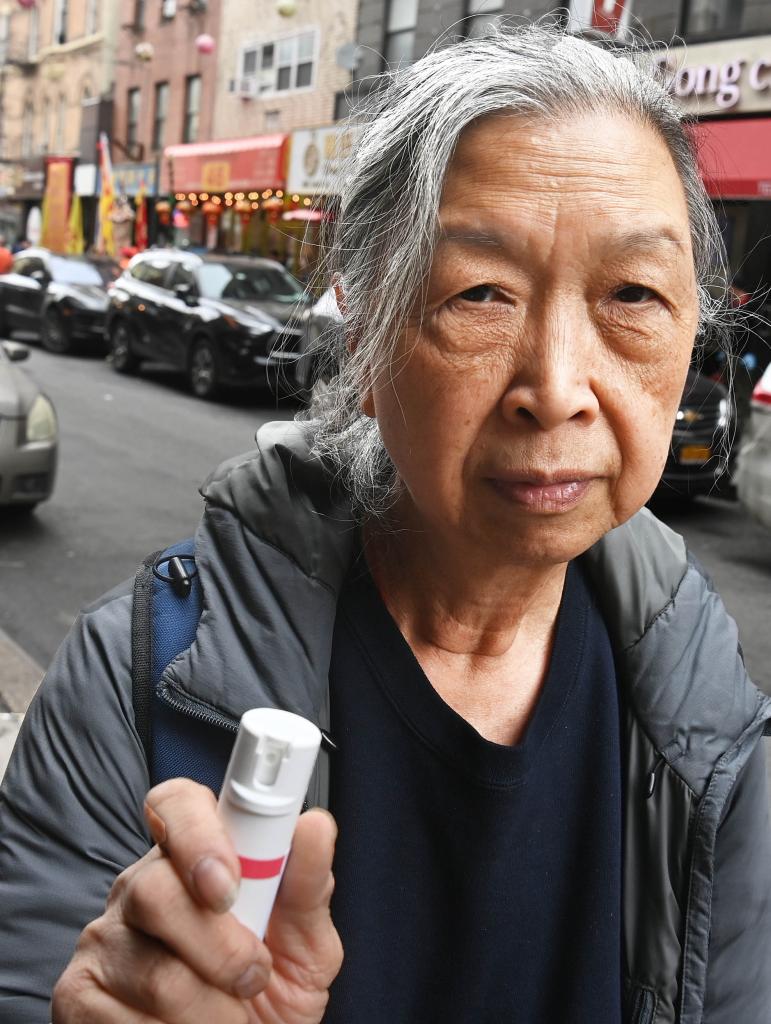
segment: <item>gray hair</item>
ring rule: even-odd
[[[399,494],[398,476],[381,438],[378,423],[361,412],[360,401],[368,382],[391,364],[394,346],[425,283],[437,237],[438,212],[445,176],[462,132],[477,119],[498,112],[557,120],[586,113],[617,111],[652,127],[667,145],[683,187],[688,209],[699,301],[698,341],[723,337],[726,307],[721,295],[726,279],[723,245],[717,221],[698,172],[693,145],[684,125],[684,115],[665,90],[649,50],[600,47],[554,28],[538,25],[500,31],[433,50],[410,66],[386,74],[351,119],[362,126],[353,153],[340,179],[338,204],[321,265],[326,281],[338,279],[346,296],[342,323],[324,333],[321,348],[325,386],[316,388],[308,416],[313,450],[327,461],[349,492],[357,518],[382,517]]]

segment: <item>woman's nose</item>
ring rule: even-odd
[[[502,413],[509,420],[534,424],[546,431],[551,431],[571,421],[587,425],[595,420],[599,412],[599,404],[594,385],[594,375],[598,366],[590,347],[602,343],[594,337],[590,325],[571,318],[551,318],[545,329],[534,331],[530,341],[518,354],[511,381],[502,401]]]

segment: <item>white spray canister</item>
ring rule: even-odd
[[[262,939],[265,933],[289,852],[296,822],[302,807],[321,742],[321,732],[315,725],[298,715],[272,708],[251,709],[243,715],[219,799],[219,813],[234,843],[241,865],[242,881],[232,913]]]

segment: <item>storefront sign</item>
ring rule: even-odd
[[[178,145],[167,147],[162,160],[160,188],[162,192],[204,192],[215,193],[285,188],[286,134],[277,134],[242,139]]]
[[[213,193],[221,193],[226,191],[230,188],[231,170],[231,166],[228,161],[220,160],[214,161],[207,161],[203,163],[201,173],[201,184],[203,190]]]
[[[43,229],[43,245],[55,252],[66,252],[68,245],[68,227],[70,202],[72,193],[73,159],[64,157],[46,158],[46,176],[45,211]]]
[[[153,163],[126,163],[113,165],[113,173],[116,193],[120,195],[137,196],[143,188],[148,195],[157,195],[158,173],[157,164]]]
[[[90,197],[97,194],[97,166],[93,164],[80,164],[75,168],[74,177],[74,192],[81,197]]]
[[[345,162],[353,150],[359,131],[356,127],[333,126],[324,128],[296,131],[292,133],[287,189],[291,193],[310,195],[334,194],[337,190],[336,182]]]
[[[701,116],[726,112],[746,114],[750,112],[771,110],[771,35],[738,40],[732,40],[671,50],[657,59],[656,64],[663,73],[669,91],[688,111]]]

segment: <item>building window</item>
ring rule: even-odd
[[[50,145],[51,129],[51,104],[49,98],[45,97],[42,103],[42,129],[40,143],[40,149],[41,153],[47,153]]]
[[[266,130],[271,132],[278,131],[280,127],[280,110],[265,110],[265,123],[264,125]]]
[[[176,0],[162,0],[161,9],[161,16],[162,20],[169,20],[174,18],[177,12],[177,4]]]
[[[390,0],[386,25],[384,52],[384,59],[387,66],[396,66],[409,62],[414,58],[415,32],[417,18],[418,0]]]
[[[680,31],[680,11],[682,7],[682,0],[677,3],[671,3],[666,0],[633,0],[633,6],[631,12],[630,25],[635,25],[639,27],[655,41],[668,42]],[[601,0],[596,0],[597,7],[602,8]]]
[[[198,141],[201,93],[201,75],[191,75],[186,77],[183,131],[182,142],[187,143]]]
[[[242,49],[236,91],[253,95],[266,93],[283,92],[312,87],[316,62],[317,40],[316,29],[280,38],[280,39],[251,44]]]
[[[126,148],[135,147],[138,141],[138,135],[141,97],[141,91],[139,87],[128,89],[127,96]]]
[[[32,156],[33,144],[34,120],[34,108],[32,100],[29,97],[25,102],[23,110],[22,123],[21,152],[22,158],[28,158]]]
[[[53,26],[53,40],[54,44],[64,44],[67,40],[68,16],[69,0],[55,0]]]
[[[64,151],[66,115],[67,111],[67,102],[65,94],[60,94],[58,100],[55,133],[54,150],[59,154]]]
[[[145,23],[146,5],[145,0],[135,0],[132,24],[134,31],[140,31],[144,29]]]
[[[464,24],[466,35],[470,38],[476,38],[484,35],[490,29],[500,24],[504,5],[503,0],[468,0],[467,7],[467,14]]]
[[[39,48],[39,8],[35,6],[29,9],[28,14],[27,55],[29,58],[33,58],[37,55]]]
[[[726,37],[734,35],[757,34],[769,31],[771,27],[771,10],[768,3],[749,0],[692,0],[687,8],[687,21],[682,31],[687,41],[704,37]]]
[[[85,23],[85,34],[90,35],[96,33],[98,26],[98,16],[99,0],[87,0]]]
[[[8,55],[8,47],[10,32],[10,11],[0,11],[0,66],[5,65]]]
[[[158,82],[155,86],[154,120],[153,125],[152,148],[155,150],[161,150],[164,146],[165,142],[166,124],[168,112],[169,88],[169,82]]]

